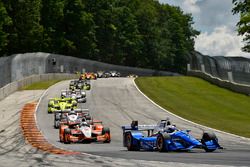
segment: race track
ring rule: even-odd
[[[205,130],[198,126],[175,117],[169,114],[152,103],[138,91],[134,84],[133,79],[129,78],[110,78],[108,79],[99,79],[95,81],[91,81],[92,85],[92,90],[87,92],[87,103],[82,105],[81,108],[89,108],[91,115],[96,119],[102,120],[104,124],[111,129],[112,140],[110,144],[101,144],[97,143],[87,144],[72,144],[66,145],[59,142],[58,130],[53,128],[53,114],[47,114],[47,108],[48,98],[56,97],[60,95],[60,90],[68,88],[69,81],[63,81],[51,87],[42,99],[37,112],[37,122],[40,129],[49,142],[61,148],[84,152],[91,154],[109,157],[131,159],[168,162],[195,163],[200,164],[222,165],[245,166],[250,166],[250,140],[248,140],[218,132],[216,134],[220,143],[225,149],[216,151],[212,153],[207,153],[202,150],[194,150],[191,152],[173,152],[169,153],[149,152],[142,151],[138,152],[128,152],[122,145],[122,136],[121,125],[130,124],[132,120],[138,120],[140,124],[153,124],[162,119],[169,117],[178,128],[192,130],[193,135],[200,138],[203,130]]]

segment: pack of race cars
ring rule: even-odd
[[[69,88],[61,91],[61,97],[53,98],[49,99],[48,106],[48,113],[54,113],[54,128],[59,130],[59,141],[66,144],[73,143],[87,143],[96,142],[111,143],[111,138],[110,129],[103,125],[102,121],[93,119],[91,116],[91,112],[87,109],[82,109],[78,108],[78,103],[87,103],[86,91],[91,90],[91,85],[90,80],[95,80],[101,77],[119,77],[120,73],[113,71],[107,73],[99,70],[97,73],[85,73],[81,75],[79,79],[70,81]],[[137,151],[141,150],[152,151],[156,150],[161,152],[176,151],[188,151],[194,148],[204,149],[207,152],[212,152],[218,149],[222,149],[215,134],[210,132],[203,132],[201,139],[197,139],[190,134],[190,130],[183,130],[179,129],[168,120],[170,119],[165,119],[154,125],[139,125],[137,121],[132,121],[131,125],[126,125],[122,126],[123,138],[123,146],[127,148],[128,151]]]
[[[110,130],[108,127],[104,127],[102,121],[93,119],[88,109],[82,109],[78,108],[78,103],[86,103],[87,99],[86,95],[86,91],[91,89],[90,79],[96,79],[92,73],[85,73],[80,76],[78,80],[74,80],[70,81],[69,88],[61,91],[61,97],[51,98],[48,102],[48,113],[54,113],[54,128],[59,130],[59,141],[66,144],[71,143],[84,143],[97,142],[110,143],[111,139]]]
[[[98,78],[102,78],[117,77],[121,77],[121,73],[117,71],[113,70],[111,71],[97,71],[96,73],[92,72],[86,72],[82,74],[81,74],[79,79],[83,80],[85,79],[89,80],[93,79],[96,80]]]

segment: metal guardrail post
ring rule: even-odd
[[[60,72],[63,73],[64,71],[64,66],[62,64],[60,67]]]
[[[204,74],[205,72],[205,65],[203,64],[201,64],[201,70]]]
[[[233,82],[234,82],[233,77],[233,75],[231,71],[229,72],[228,73],[228,81]]]
[[[189,64],[187,64],[187,71],[191,71],[191,65]]]

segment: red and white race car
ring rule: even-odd
[[[67,124],[64,124],[60,126],[59,135],[60,142],[67,144],[72,142],[73,143],[82,143],[99,142],[110,143],[111,140],[110,129],[103,126],[102,121],[93,120],[89,122],[83,120],[80,124],[77,120],[77,117],[73,115],[68,117],[68,121]]]

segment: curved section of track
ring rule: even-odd
[[[186,122],[167,113],[153,104],[137,90],[134,84],[133,79],[129,78],[112,78],[108,79],[99,79],[95,81],[92,81],[92,90],[87,92],[87,103],[80,106],[83,108],[88,108],[94,118],[103,120],[103,124],[111,128],[112,142],[109,144],[100,144],[96,143],[88,144],[74,144],[66,145],[59,142],[58,134],[58,130],[53,128],[53,115],[47,113],[47,106],[48,98],[55,97],[60,95],[60,90],[68,88],[69,81],[62,82],[51,87],[47,93],[42,99],[37,112],[37,122],[40,129],[48,141],[60,148],[83,152],[101,156],[143,160],[156,161],[173,162],[192,163],[218,165],[223,165],[246,166],[250,165],[250,144],[249,140],[242,139],[238,137],[228,135],[221,133],[216,133],[221,144],[226,149],[210,153],[206,153],[202,150],[194,150],[190,152],[179,153],[179,152],[168,153],[148,152],[141,151],[139,152],[128,152],[122,145],[122,136],[121,125],[130,124],[132,120],[139,120],[139,124],[152,124],[163,118],[170,117],[173,123],[175,123],[179,128],[192,130],[193,135],[200,138],[203,130],[205,129],[197,125],[193,125],[192,123]]]

